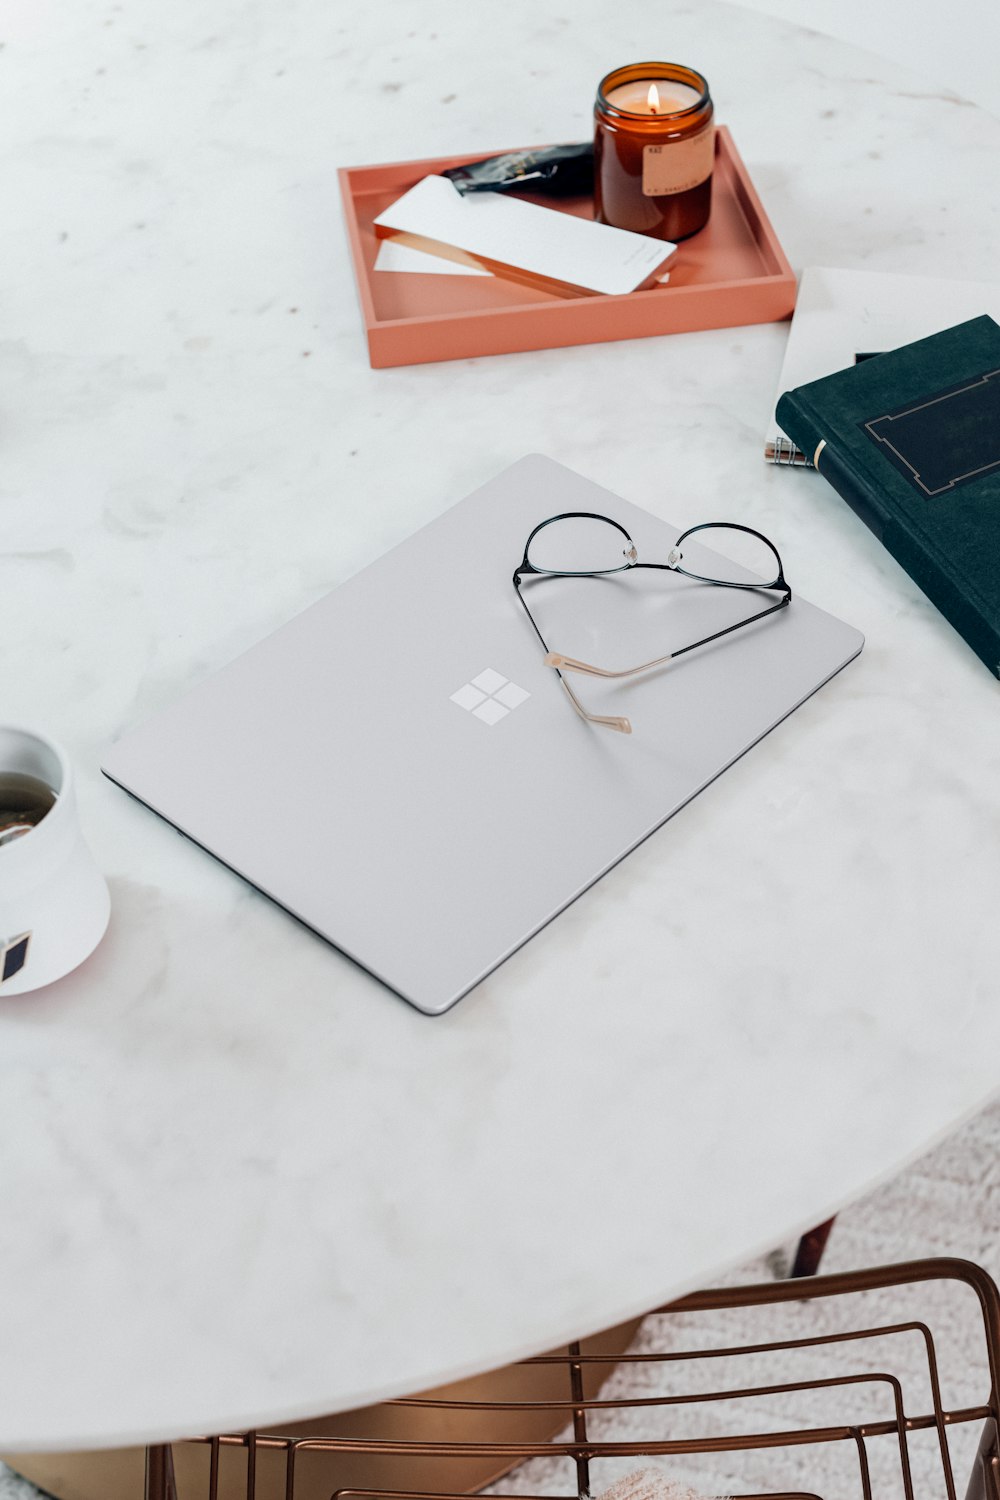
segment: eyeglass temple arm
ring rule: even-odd
[[[632,725],[627,717],[596,715],[589,713],[583,706],[565,677],[560,673],[560,680],[577,714],[588,723],[599,724],[626,735],[632,733]]]
[[[636,675],[654,667],[670,661],[674,654],[666,656],[633,668],[620,670],[611,670],[554,652],[549,652],[545,658],[545,664],[560,671],[568,671],[610,679],[617,679]]]
[[[544,650],[548,652],[548,647],[521,591],[521,567],[513,575],[513,584],[516,595],[536,635]]]
[[[707,644],[749,624],[761,619],[787,606],[791,597],[790,589],[787,595],[775,604],[758,613],[666,655],[629,669],[611,670],[554,652],[547,652],[545,663],[559,671],[569,671],[606,678],[617,679],[634,676],[664,664],[700,646]]]
[[[631,722],[625,717],[613,716],[592,715],[584,707],[567,681],[556,667],[557,673],[575,711],[586,722],[600,724],[622,733],[632,734]],[[517,596],[538,638],[547,654],[546,662],[549,658],[548,647],[521,593],[520,584],[520,570],[514,573],[513,582]]]

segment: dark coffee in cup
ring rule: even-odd
[[[41,821],[56,803],[56,794],[47,783],[36,777],[22,772],[0,771],[0,847],[27,833]]]

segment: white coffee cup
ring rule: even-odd
[[[109,889],[82,838],[77,815],[72,769],[64,749],[39,732],[0,724],[0,772],[25,774],[45,783],[55,795],[55,802],[34,827],[0,845],[0,999],[46,986],[73,970],[93,951],[106,931],[110,910]]]

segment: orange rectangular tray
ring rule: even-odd
[[[384,367],[623,339],[779,320],[792,314],[797,282],[726,127],[717,130],[711,219],[705,229],[679,245],[667,285],[620,296],[564,297],[499,278],[374,271],[379,244],[372,224],[376,216],[422,177],[482,158],[487,153],[342,169],[338,172],[372,367]],[[590,198],[558,202],[559,209],[592,218]]]

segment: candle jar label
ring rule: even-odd
[[[687,191],[705,181],[712,173],[714,163],[715,125],[709,125],[706,129],[693,136],[658,144],[648,144],[643,147],[642,162],[642,193],[648,197],[659,197]]]

